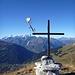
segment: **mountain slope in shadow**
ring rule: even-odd
[[[9,43],[2,41],[0,41],[0,64],[4,64],[2,63],[9,64],[21,64],[32,57],[35,53],[32,52],[27,50],[27,49],[19,45]]]

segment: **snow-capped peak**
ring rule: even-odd
[[[30,36],[28,35],[23,34],[23,35],[18,34],[16,35],[9,35],[2,38],[2,39],[6,39],[12,37],[17,38],[15,37],[20,38],[25,37],[25,38]]]

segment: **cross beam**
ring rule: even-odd
[[[50,55],[50,35],[64,35],[64,33],[50,33],[50,20],[48,20],[48,33],[33,33],[33,35],[48,35],[48,49],[47,54],[49,58]]]
[[[33,33],[33,35],[64,35],[64,33]]]

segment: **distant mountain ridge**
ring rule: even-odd
[[[2,38],[1,40],[6,41],[4,42],[14,43],[22,46],[26,48],[30,51],[32,51],[36,53],[39,53],[45,50],[47,50],[47,45],[48,39],[45,37],[38,37],[34,36],[22,35],[16,36],[10,35],[12,36]],[[58,39],[51,38],[50,41],[51,42],[50,45],[51,48],[57,48],[57,47],[65,45],[65,43],[63,43]]]
[[[39,53],[45,50],[47,50],[47,43],[48,41],[46,37],[40,37],[25,35],[14,35],[16,36],[12,35],[11,36],[5,37],[0,40],[2,40],[6,42],[13,43],[20,45],[26,48],[30,51],[32,51],[36,53]],[[52,48],[56,48],[64,45],[69,44],[73,42],[75,42],[75,38],[67,38],[63,37],[61,38],[56,39],[54,38],[50,38],[50,47]]]
[[[75,38],[71,38],[61,37],[63,38],[59,38],[58,40],[65,44],[69,44],[75,42]]]

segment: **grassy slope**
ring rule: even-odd
[[[56,54],[52,54],[54,59],[59,62],[64,63],[62,64],[67,64],[75,66],[75,55],[74,57],[75,53],[75,47],[74,43],[68,45],[66,46],[62,46],[64,47],[60,48]],[[59,55],[56,55],[57,54]]]

